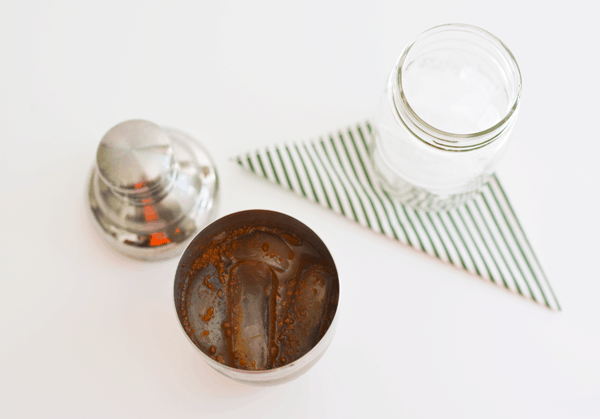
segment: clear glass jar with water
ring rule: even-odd
[[[418,209],[435,210],[449,209],[467,200],[478,192],[494,171],[508,144],[509,136],[517,116],[521,93],[521,75],[516,60],[508,48],[495,36],[478,27],[462,24],[449,24],[432,28],[422,34],[406,47],[391,74],[375,119],[375,139],[370,151],[372,162],[382,187],[405,204]]]

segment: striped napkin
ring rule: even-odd
[[[560,310],[560,306],[521,226],[496,175],[485,186],[482,192],[469,202],[449,211],[427,212],[412,209],[399,203],[376,184],[367,151],[373,136],[371,125],[367,122],[336,133],[308,141],[285,143],[266,147],[237,157],[237,163],[246,169],[368,228],[465,270],[554,310]]]

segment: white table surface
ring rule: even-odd
[[[600,29],[590,1],[555,2],[495,1],[346,2],[342,1],[100,2],[33,2],[2,0],[0,4],[0,177],[2,184],[0,217],[0,418],[59,418],[116,417],[133,418],[303,418],[307,417],[500,418],[600,418],[600,260],[598,86]],[[371,116],[385,80],[405,44],[427,28],[447,22],[466,22],[486,28],[501,38],[516,55],[525,81],[522,106],[511,146],[498,172],[564,311],[556,313],[359,226],[244,171],[229,160],[232,156],[272,142],[312,138]],[[172,287],[177,260],[141,264],[109,252],[94,231],[87,213],[87,181],[101,136],[117,122],[140,117],[190,133],[209,149],[217,163],[222,187],[219,215],[260,207],[288,213],[309,225],[325,240],[337,264],[341,283],[338,332],[328,352],[311,371],[289,384],[263,389],[235,383],[215,372],[203,362],[180,330],[173,306]]]

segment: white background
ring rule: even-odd
[[[227,418],[382,417],[425,418],[600,418],[600,260],[598,87],[600,30],[590,2],[464,1],[239,1],[187,2],[72,1],[33,2],[0,0],[0,349],[0,418],[61,418],[107,417],[182,418],[219,417]],[[268,143],[307,139],[370,118],[388,73],[405,45],[428,27],[451,22],[471,23],[490,30],[511,48],[521,67],[524,85],[522,106],[510,149],[499,167],[500,177],[564,310],[559,314],[376,234],[240,169],[229,158]],[[139,117],[187,132],[207,146],[217,163],[222,187],[220,215],[251,208],[274,209],[296,217],[314,229],[327,244],[337,264],[341,283],[338,332],[328,352],[310,372],[289,384],[265,389],[236,384],[206,366],[179,328],[173,305],[172,286],[177,260],[149,263],[134,262],[111,253],[95,234],[87,212],[86,189],[97,146],[103,134],[117,122]]]

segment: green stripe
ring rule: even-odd
[[[391,218],[382,199],[380,195],[375,188],[363,159],[362,156],[364,152],[360,151],[357,143],[354,138],[354,137],[350,132],[350,138],[351,140],[363,170],[366,179],[369,184],[374,195],[378,200],[384,212],[387,219],[389,225],[396,240],[399,240],[398,236],[394,227],[392,223]],[[362,130],[358,125],[357,130],[361,139],[364,145],[366,142]]]
[[[421,250],[425,252],[426,252],[426,250],[424,245],[419,234],[418,233],[409,215],[408,216],[407,208],[403,205],[400,204],[405,216],[409,223],[412,229],[412,230],[415,234],[420,245]]]
[[[354,193],[363,211],[364,216],[366,221],[369,228],[373,228],[372,227],[370,220],[368,216],[363,202],[355,187],[348,177],[348,173],[344,171],[345,175],[348,180],[348,182],[354,191]],[[335,145],[333,138],[330,135],[329,139],[340,166],[344,170],[342,161],[338,151]],[[324,143],[322,147],[325,147]]]
[[[487,272],[490,279],[494,282],[496,282],[482,253],[481,250],[477,244],[472,233],[471,232],[464,218],[460,212],[460,208],[457,208],[456,212],[461,220],[471,240],[481,259]]]
[[[267,179],[268,179],[268,176],[262,161],[260,154],[257,151],[256,153],[256,157],[258,161],[262,172],[264,177]]]
[[[464,247],[472,262],[475,270],[478,275],[482,277],[482,275],[478,268],[477,263],[476,263],[470,250],[466,243],[466,242],[459,229],[455,221],[450,212],[445,213],[447,214]]]
[[[431,238],[430,234],[425,226],[421,217],[417,211],[413,211],[419,221],[428,239],[431,244],[436,257],[440,259],[440,254],[439,254],[434,242]]]
[[[358,184],[360,185],[365,195],[369,201],[373,210],[381,232],[385,234],[385,230],[373,201],[369,195],[366,188],[360,180],[356,169],[352,160],[347,146],[345,142],[344,138],[340,132],[339,137],[347,157],[348,161],[356,179]],[[366,170],[358,152],[358,150],[356,150],[359,160],[368,179],[368,175],[366,174]],[[356,144],[351,132],[348,130],[348,134],[355,148],[356,148]],[[391,228],[394,236],[397,240],[398,237],[393,228]]]
[[[405,189],[402,194],[403,201],[405,201],[407,205],[408,204],[412,202],[419,197],[416,190],[412,189],[407,192]]]
[[[353,214],[353,216],[356,222],[360,223],[355,209],[347,189],[343,183],[343,182],[340,175],[333,165],[332,159],[331,158],[325,146],[324,140],[320,140],[320,143],[325,154],[333,170],[337,177],[339,182],[343,189],[347,198]]]
[[[429,198],[428,194],[424,196],[421,194],[416,194],[411,198],[406,200],[407,205],[409,203],[411,207],[415,207],[419,206]]]
[[[467,265],[464,260],[458,249],[458,245],[457,247],[455,242],[454,244],[454,240],[448,229],[448,228],[442,219],[439,212],[433,213],[435,214],[444,228],[444,231],[446,231],[446,234],[450,240],[450,242],[456,251],[456,253],[464,270],[468,270]],[[432,223],[434,226],[436,225]],[[475,265],[475,263],[472,264]]]
[[[503,239],[506,246],[516,266],[520,273],[520,278],[522,278],[526,285],[528,289],[531,296],[535,299],[533,292],[529,283],[523,272],[519,262],[514,254],[510,245],[500,226],[500,225],[494,214],[488,201],[483,192],[481,195],[490,215],[494,221],[500,234]],[[502,210],[500,207],[499,210],[502,214]],[[487,188],[489,190],[489,184]]]
[[[520,243],[508,220],[504,211],[501,211],[508,227],[511,232],[520,251],[523,257],[531,272],[546,305],[550,307],[548,300],[530,263],[522,248]],[[496,184],[499,188],[504,198],[504,201],[507,205],[513,216],[513,219],[516,220],[518,226],[529,247],[532,254],[537,261],[537,259],[529,244],[525,235],[522,228],[519,223],[515,213],[511,206],[505,193],[496,176],[494,174],[494,179]],[[491,187],[490,190],[499,207],[502,208],[500,205],[495,193]],[[551,288],[549,287],[559,308],[558,303]],[[536,298],[532,294],[532,297]]]
[[[266,154],[268,159],[277,183],[277,184],[281,185],[281,183],[276,169],[270,153],[269,150],[266,150]]]
[[[401,219],[392,199],[386,191],[380,188],[381,193],[383,194],[389,203],[395,215],[397,221],[402,230],[407,242],[409,246],[414,247],[409,235],[408,234]],[[365,137],[362,132],[359,126],[358,129],[364,148],[368,153],[369,147]],[[382,203],[382,205],[390,222],[390,226],[395,234],[396,232],[391,222],[389,215],[387,211],[385,211],[385,207]],[[371,127],[367,122],[367,129],[370,135],[372,134]],[[381,197],[380,197],[375,190],[376,195],[381,201]],[[370,182],[372,189],[375,189],[372,183]],[[370,177],[367,175],[367,179],[370,181]],[[367,171],[365,168],[365,175]],[[363,164],[363,168],[365,167]]]
[[[373,136],[372,128],[368,121],[366,122],[365,123],[365,124],[370,135]]]
[[[414,247],[409,235],[404,226],[399,216],[399,214],[393,201],[389,195],[385,190],[382,190],[382,192],[390,204],[393,210],[399,225],[402,229],[405,237],[406,237],[407,242],[410,247]]]
[[[341,213],[345,216],[347,216],[343,205],[332,178],[327,167],[324,163],[319,154],[315,144],[311,143],[313,149],[327,176],[330,182],[332,188],[336,197]],[[355,220],[358,221],[356,218],[355,216]]]
[[[523,295],[522,291],[517,281],[515,276],[512,271],[504,256],[502,251],[495,238],[490,226],[488,224],[479,205],[476,200],[473,200],[475,206],[489,234],[493,241],[496,248],[502,259],[505,266],[509,272],[517,288],[519,294]],[[483,198],[483,194],[482,195]]]
[[[407,240],[409,246],[416,248],[412,242],[403,222],[401,220],[394,201],[391,197],[388,192],[381,188],[382,192],[390,203],[398,221],[398,222],[402,229]],[[404,205],[398,203],[404,213],[406,218],[412,229],[416,237],[422,251],[425,251],[424,245],[411,220],[408,214]],[[366,124],[369,134],[373,136],[371,125],[367,122]],[[365,140],[363,137],[363,143],[366,149],[370,149]]]
[[[529,261],[513,228],[506,214],[502,208],[500,201],[497,196],[493,188],[491,186],[489,189],[493,198],[495,201],[504,219],[505,224],[511,233],[515,243],[518,247],[524,261],[528,267],[535,281],[545,303],[549,308],[550,305],[542,289]],[[510,205],[506,196],[500,186],[500,189],[504,198],[504,202],[508,204],[509,209],[512,211]],[[523,279],[527,282],[526,275],[522,271]],[[494,175],[494,179],[499,187],[500,185],[498,181],[496,177]],[[537,301],[534,294],[531,293],[532,298]],[[513,217],[516,219],[514,212],[513,213]]]
[[[299,175],[296,165],[289,149],[287,145],[284,146],[290,159],[292,166],[294,172],[298,181],[299,187],[300,185],[301,192],[304,197],[308,197],[303,186],[303,183]]]
[[[278,147],[275,148],[277,149],[275,149],[283,169],[285,177],[286,177],[287,183],[290,189],[293,191],[295,190],[292,184],[286,168],[285,165],[284,161],[281,155],[280,151]]]
[[[303,167],[314,197],[316,202],[320,204],[320,201],[313,184],[310,173],[309,172],[304,160],[297,145],[295,143],[294,146],[300,159],[301,163]]]
[[[560,305],[549,282],[542,266],[529,242],[529,240],[525,234],[525,231],[521,225],[509,200],[504,191],[504,189],[500,183],[497,176],[494,174],[494,179],[499,188],[503,195],[509,210],[512,214],[513,218],[516,222],[526,243],[537,266],[541,271],[544,278],[546,284],[556,303],[557,308],[560,310]],[[547,305],[549,300],[546,300],[542,287],[540,287],[540,290],[544,296],[544,300],[545,300]],[[534,274],[534,278],[536,278],[536,282],[538,281]],[[538,282],[538,286],[540,285]]]
[[[249,154],[247,156],[247,161],[250,168],[253,173],[256,173],[256,171],[251,160],[251,158]]]
[[[316,164],[311,155],[307,147],[306,148],[306,144],[301,144],[304,148],[306,153],[310,160],[313,168],[318,178],[320,184],[328,206],[331,209],[333,209],[332,205],[323,181]],[[300,154],[299,150],[298,153]]]
[[[381,199],[376,192],[375,188],[362,157],[362,153],[359,149],[356,141],[352,132],[348,129],[348,134],[361,166],[366,179],[369,185],[379,200],[383,207]],[[362,139],[363,143],[365,142],[363,133],[360,127],[357,127],[357,130],[361,139]],[[346,151],[347,155],[348,153],[347,149]]]
[[[509,288],[503,273],[498,264],[485,239],[485,238],[480,229],[468,205],[465,205],[465,209],[466,209],[481,239],[486,249],[488,254],[492,260],[492,261],[496,267],[504,285],[507,288]],[[483,254],[482,257],[483,260]],[[491,271],[490,274],[491,277]]]
[[[432,218],[429,212],[424,212],[425,215],[429,221],[435,233],[443,247],[446,255],[448,259],[451,264],[455,264],[450,253],[442,237],[434,223]]]

